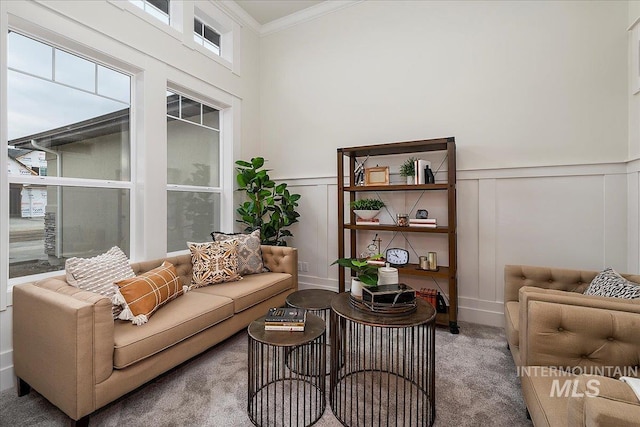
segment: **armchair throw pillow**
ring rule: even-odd
[[[69,284],[78,288],[100,294],[109,298],[113,304],[112,311],[114,320],[118,317],[123,308],[114,302],[114,298],[116,290],[115,282],[124,279],[135,277],[134,273],[127,257],[119,247],[113,247],[105,253],[91,258],[82,258],[74,257],[67,259],[65,263],[66,279]]]
[[[633,299],[640,298],[640,284],[629,281],[620,275],[612,268],[606,268],[595,277],[583,294],[588,295],[608,297],[613,297],[627,299]]]
[[[237,251],[238,255],[238,274],[243,275],[262,273],[264,270],[261,247],[260,231],[259,229],[247,234],[237,233],[231,234],[216,232],[210,233],[214,241],[238,240],[238,245]]]
[[[190,288],[196,288],[224,282],[234,281],[242,279],[238,272],[237,240],[228,240],[220,242],[212,242],[200,243],[188,242],[192,260],[192,280]]]
[[[115,282],[118,288],[114,300],[123,305],[123,309],[119,316],[120,320],[131,320],[133,324],[140,325],[147,323],[149,318],[157,309],[180,296],[186,291],[187,287],[182,285],[176,269],[173,264],[164,261],[162,265],[136,277]]]

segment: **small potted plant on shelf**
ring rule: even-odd
[[[366,258],[340,258],[332,263],[331,265],[337,264],[342,267],[348,268],[355,272],[356,276],[351,279],[351,295],[358,297],[362,297],[362,292],[363,286],[376,286],[378,282],[378,266],[374,265],[368,263]],[[378,259],[383,256],[379,254],[367,259]]]
[[[359,218],[367,220],[375,218],[379,212],[381,208],[385,206],[384,202],[378,199],[361,199],[353,202],[352,201],[350,205],[354,212]]]
[[[417,159],[415,157],[411,157],[406,159],[404,163],[400,166],[400,175],[406,178],[406,183],[410,185],[415,183],[415,163]]]

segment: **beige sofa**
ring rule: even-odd
[[[631,387],[616,378],[620,376],[638,376],[640,372],[640,301],[582,295],[598,272],[513,265],[506,265],[505,270],[505,293],[504,297],[505,329],[507,340],[520,376],[524,399],[535,427],[549,426],[568,427],[581,426],[640,426],[640,404]],[[622,275],[629,280],[640,283],[640,275]]]
[[[89,423],[89,414],[151,380],[160,374],[195,356],[246,327],[252,321],[265,314],[270,307],[284,305],[286,297],[297,289],[297,249],[285,247],[262,246],[263,260],[270,272],[244,276],[243,280],[194,289],[162,307],[141,327],[126,321],[113,321],[110,300],[95,293],[80,290],[67,284],[64,276],[16,286],[13,290],[13,353],[15,374],[18,378],[18,394],[23,395],[33,388],[68,415],[76,425]],[[191,256],[185,255],[166,259],[174,264],[184,284],[191,282]],[[137,275],[159,266],[163,260],[131,264]]]

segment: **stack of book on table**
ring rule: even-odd
[[[377,218],[365,219],[361,218],[357,217],[359,218],[356,218],[356,225],[380,225],[380,220]]]
[[[297,308],[290,308],[270,308],[265,318],[265,331],[304,331],[306,316],[306,310]]]
[[[409,219],[409,225],[412,227],[418,227],[435,228],[437,227],[436,220],[435,218],[413,219]]]

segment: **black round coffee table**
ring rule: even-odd
[[[349,301],[349,293],[341,293],[333,299],[330,322],[331,332],[330,405],[335,416],[345,426],[431,426],[435,419],[435,323],[436,311],[431,305],[420,299],[416,300],[416,310],[403,316],[387,315],[356,309]]]
[[[281,331],[266,331],[264,327],[264,316],[252,322],[248,327],[248,415],[255,426],[310,426],[319,420],[324,412],[326,404],[325,392],[326,386],[326,331],[324,319],[308,312],[304,331],[297,332]]]

